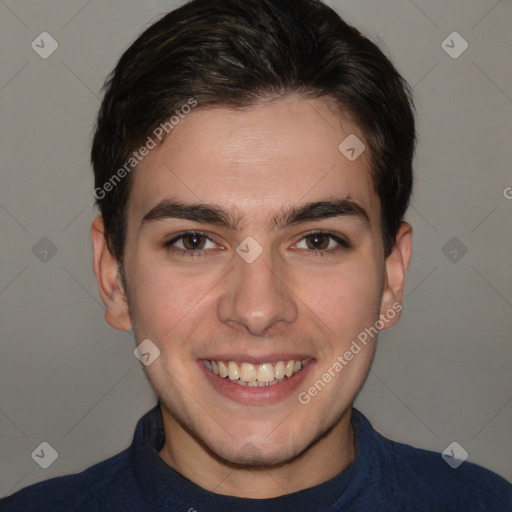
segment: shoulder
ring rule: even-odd
[[[388,483],[391,493],[402,496],[402,502],[406,504],[418,503],[419,497],[427,506],[423,510],[470,511],[485,511],[492,510],[496,512],[512,511],[512,485],[506,480],[497,474],[481,466],[467,461],[463,462],[457,467],[453,467],[437,452],[416,448],[406,444],[393,441],[384,438],[378,434],[382,439],[385,455],[386,464],[394,468],[389,473]]]
[[[128,496],[127,489],[134,489],[136,485],[135,479],[131,469],[129,449],[94,465],[80,473],[54,478],[31,485],[5,498],[0,501],[0,511],[5,512],[60,512],[72,510],[82,512],[97,510],[110,510],[109,503],[117,503],[116,509],[130,510],[130,505],[134,503],[132,497]]]
[[[450,463],[455,459],[443,458],[441,453],[415,447],[386,438],[376,430],[362,413],[354,408],[353,423],[356,434],[356,442],[361,441],[358,450],[361,456],[358,464],[365,466],[365,484],[360,484],[359,499],[363,501],[370,497],[381,505],[383,510],[427,512],[435,511],[452,512],[458,511],[471,512],[483,511],[504,512],[512,512],[512,484],[497,474],[476,464],[465,461],[459,464]],[[374,510],[380,510],[378,505]]]

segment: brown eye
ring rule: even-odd
[[[203,249],[206,243],[206,237],[203,235],[194,233],[192,234],[188,234],[181,237],[182,242],[183,246],[186,250],[199,250]]]
[[[184,232],[163,243],[164,248],[180,256],[190,256],[194,257],[205,256],[209,249],[213,249],[218,248],[217,244],[206,234],[201,232],[192,231],[188,232]]]
[[[313,250],[326,250],[329,246],[330,237],[328,235],[320,233],[315,233],[305,237],[306,243],[309,248]]]
[[[318,256],[332,254],[344,249],[350,249],[350,244],[344,237],[328,232],[322,232],[318,231],[307,234],[296,244],[297,248],[306,250],[306,253],[312,253],[320,255]]]

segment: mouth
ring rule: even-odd
[[[240,386],[259,387],[264,387],[276,385],[304,370],[303,369],[309,360],[293,360],[279,361],[272,363],[253,364],[246,362],[206,360],[201,360],[202,364],[210,371],[216,375]]]
[[[241,358],[236,360],[230,359],[204,359],[198,360],[199,366],[215,390],[226,397],[237,402],[248,405],[267,404],[282,400],[290,396],[299,386],[315,363],[314,359],[297,356],[294,358],[284,358],[280,360],[271,357],[267,363],[262,360],[245,361]]]

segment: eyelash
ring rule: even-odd
[[[185,250],[173,247],[174,244],[187,236],[193,235],[205,237],[209,242],[216,243],[207,234],[201,231],[187,231],[181,233],[169,240],[164,242],[163,247],[176,254],[187,257],[205,257],[207,251],[201,250]],[[351,246],[347,240],[331,232],[316,230],[306,233],[297,243],[301,242],[307,238],[315,235],[320,236],[326,236],[338,244],[337,248],[326,250],[305,250],[314,256],[318,256],[322,257],[331,255],[338,252],[338,251],[350,249]]]

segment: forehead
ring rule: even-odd
[[[378,200],[375,194],[370,172],[370,156],[367,149],[354,161],[349,160],[338,148],[349,136],[363,141],[364,137],[357,125],[321,99],[304,99],[294,96],[260,106],[236,110],[220,107],[205,109],[199,107],[182,119],[160,146],[152,150],[139,165],[134,175],[128,214],[141,218],[157,203],[170,197],[187,202],[205,202],[236,210],[248,220],[263,219],[267,212],[274,212],[281,206],[288,206],[332,197],[349,198],[362,206],[371,214],[378,211]]]

